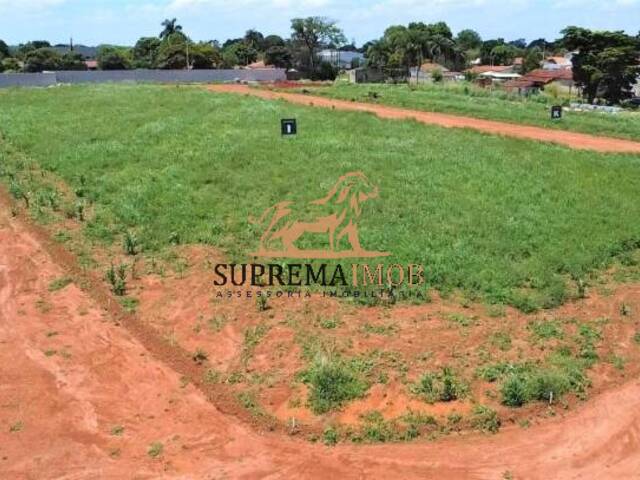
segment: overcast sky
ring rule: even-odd
[[[486,39],[503,37],[509,40],[520,38],[530,40],[541,37],[553,40],[566,25],[576,25],[599,29],[621,29],[636,35],[640,26],[640,0],[368,0],[142,0],[0,0],[0,38],[12,45],[36,39],[45,39],[55,43],[66,43],[71,35],[75,42],[90,45],[105,43],[132,45],[141,36],[158,35],[162,19],[177,17],[187,34],[195,40],[221,40],[241,36],[248,28],[255,28],[266,34],[272,33],[289,36],[289,19],[299,16],[322,15],[338,20],[348,39],[355,39],[358,44],[379,37],[387,26],[415,21],[433,22],[445,20],[455,33],[464,28],[474,28]]]

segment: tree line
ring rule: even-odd
[[[621,31],[595,31],[572,26],[562,31],[562,37],[554,41],[541,38],[527,43],[524,38],[508,41],[502,38],[484,40],[475,30],[465,29],[455,35],[444,21],[433,23],[413,22],[406,25],[394,25],[387,28],[381,38],[366,43],[358,49],[353,42],[348,43],[344,34],[335,21],[322,17],[292,18],[290,36],[264,35],[256,30],[248,30],[242,37],[229,39],[222,44],[216,40],[196,42],[190,39],[175,18],[164,20],[158,37],[141,37],[133,47],[106,45],[98,46],[96,57],[98,68],[105,70],[141,68],[166,69],[204,69],[246,66],[259,60],[276,67],[298,70],[305,77],[315,79],[334,79],[338,72],[336,66],[321,60],[317,55],[322,48],[330,48],[345,51],[358,51],[364,54],[367,66],[407,76],[411,68],[419,68],[426,62],[436,63],[455,71],[463,71],[477,58],[482,65],[511,65],[519,58],[518,73],[525,74],[539,67],[545,58],[576,51],[572,58],[574,79],[588,102],[601,99],[609,103],[616,103],[631,95],[631,88],[640,73],[640,34],[633,36]],[[46,41],[35,41],[20,45],[13,51],[0,39],[0,72],[36,72],[46,70],[82,70],[87,68],[84,57],[71,49],[61,54]]]

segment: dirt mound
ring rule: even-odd
[[[497,436],[472,435],[448,438],[436,443],[326,447],[274,434],[261,434],[218,410],[195,388],[155,357],[105,310],[75,284],[59,287],[66,271],[57,265],[39,238],[3,207],[0,214],[0,477],[7,478],[326,478],[330,477],[351,478],[377,477],[392,478],[501,478],[510,473],[513,478],[634,478],[640,470],[640,383],[635,380],[599,396],[562,418],[528,428],[508,427]],[[267,352],[255,351],[256,359]]]

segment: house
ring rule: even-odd
[[[496,83],[503,83],[512,80],[520,79],[521,75],[520,74],[511,72],[504,72],[488,71],[478,75],[478,78],[482,80],[488,81],[487,83],[491,84]]]
[[[516,92],[520,94],[525,94],[536,93],[551,84],[555,84],[570,91],[574,87],[573,74],[571,69],[562,69],[548,70],[541,68],[532,71],[520,78],[505,82],[504,85],[505,89]]]
[[[633,92],[634,96],[639,97],[640,97],[640,75],[639,75],[636,80],[636,82],[632,87]]]
[[[84,62],[87,68],[87,70],[97,70],[98,68],[98,62],[95,60],[85,60]]]
[[[378,83],[386,81],[386,75],[382,70],[371,68],[363,67],[352,69],[347,71],[348,78],[350,83]]]
[[[543,62],[542,67],[545,70],[572,69],[572,59],[574,55],[574,52],[570,52],[563,56],[554,56],[546,58]]]
[[[317,54],[321,62],[327,62],[340,69],[349,69],[358,67],[364,64],[365,60],[364,54],[352,51],[342,51],[334,49],[324,49]]]
[[[465,71],[475,75],[478,75],[489,72],[504,73],[515,73],[515,65],[501,66],[481,65],[477,65]]]
[[[444,74],[449,72],[449,69],[436,63],[429,62],[421,64],[419,73],[417,67],[412,67],[410,70],[410,79],[411,83],[420,83],[432,80],[433,73],[438,71],[444,75]]]

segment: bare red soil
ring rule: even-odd
[[[411,119],[422,123],[436,125],[449,128],[467,128],[491,134],[560,144],[575,149],[605,152],[640,153],[640,142],[596,136],[568,131],[546,129],[539,127],[522,125],[433,112],[426,112],[358,102],[353,102],[303,94],[283,92],[232,84],[210,85],[209,90],[215,92],[244,94],[252,95],[266,99],[282,99],[292,103],[344,110],[374,113],[381,118],[392,119]]]
[[[332,448],[312,444],[297,437],[259,431],[230,412],[223,413],[209,395],[183,380],[185,368],[143,327],[119,315],[103,296],[72,284],[53,292],[49,287],[52,281],[69,274],[69,266],[36,229],[11,216],[4,204],[0,210],[0,478],[24,479],[59,478],[415,478],[500,479],[508,472],[516,479],[637,478],[640,467],[640,384],[635,373],[622,385],[613,387],[562,414],[525,429],[509,424],[497,435],[473,434],[447,437],[436,442],[366,446],[340,445]],[[274,365],[286,373],[299,367],[299,353],[292,346],[291,332],[275,312],[292,310],[278,303],[258,317],[230,302],[216,304],[200,290],[207,288],[197,272],[184,276],[145,275],[133,286],[141,302],[141,317],[160,333],[172,333],[188,351],[199,346],[209,351],[212,364],[223,370],[233,368],[241,341],[239,333],[248,323],[259,321],[274,322],[266,337],[257,347],[247,368],[258,372]],[[584,302],[564,306],[562,314],[615,315],[618,302],[623,300],[635,311],[640,310],[640,288],[627,285],[606,300],[596,294]],[[356,402],[339,413],[347,421],[361,410],[379,408],[391,416],[412,401],[392,382],[384,394],[373,388],[362,405]],[[420,328],[416,315],[430,310],[450,308],[436,301],[437,306],[403,307],[392,311],[400,321],[400,336],[411,336],[409,325]],[[197,334],[198,315],[207,309],[229,315],[212,336]],[[400,338],[371,335],[356,339],[368,347],[391,342],[410,350]],[[361,316],[376,323],[384,321],[373,308],[350,312],[356,329]],[[196,265],[206,265],[208,252],[191,249],[183,253]],[[278,413],[278,398],[288,398],[291,393],[276,385],[269,394]],[[338,308],[336,302],[306,306],[308,312],[321,308],[329,315]],[[613,334],[612,343],[629,342],[629,325]],[[154,458],[147,453],[152,442],[162,442],[162,452]],[[433,317],[431,326],[437,330],[441,319]],[[599,377],[612,376],[608,370]]]

